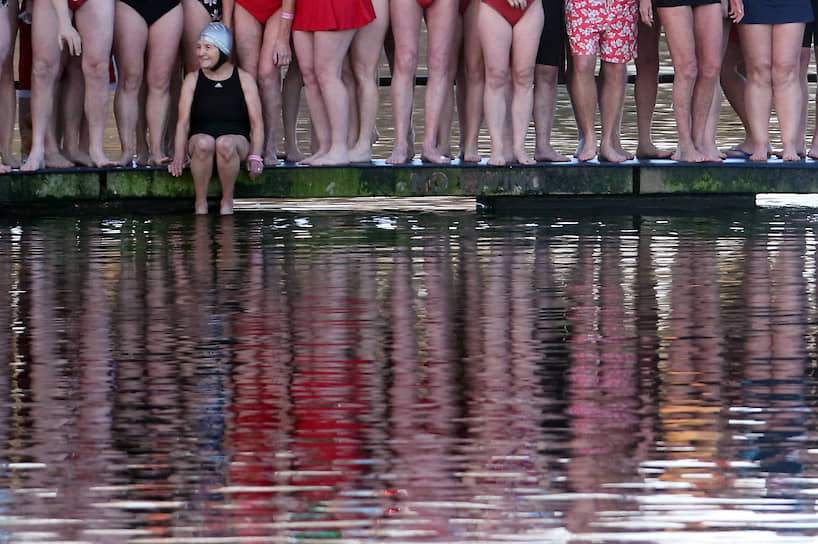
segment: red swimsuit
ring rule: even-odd
[[[264,25],[271,16],[282,7],[282,0],[236,0],[238,4],[244,8],[248,12],[260,23]]]
[[[493,9],[505,19],[513,27],[522,17],[527,10],[536,0],[529,0],[524,8],[515,8],[509,5],[507,0],[481,0]]]
[[[300,0],[296,2],[295,17],[292,29],[298,31],[335,31],[359,28],[365,26],[375,18],[374,9],[370,0]]]

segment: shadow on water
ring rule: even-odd
[[[816,295],[816,217],[802,210],[760,210],[709,217],[490,218],[467,213],[244,213],[228,219],[179,216],[47,217],[3,224],[0,232],[0,541],[83,542],[464,542],[524,541],[529,542],[805,542],[816,535],[815,381]]]

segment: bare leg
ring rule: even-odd
[[[747,137],[749,129],[745,99],[745,91],[746,83],[744,61],[740,45],[736,43],[730,42],[728,34],[727,44],[720,74],[721,87],[727,99],[734,111],[741,121],[745,131],[745,139],[733,149],[726,152],[727,156],[742,157],[746,155],[741,151],[748,152],[750,147]]]
[[[802,126],[800,121],[802,108],[801,103],[803,97],[798,79],[801,43],[805,23],[788,23],[790,24],[773,25],[772,36],[772,54],[773,62],[771,72],[773,95],[776,113],[779,121],[782,143],[782,159],[786,161],[795,161],[801,159],[799,152],[802,148],[803,134],[798,133]]]
[[[387,0],[376,0],[372,3],[376,13],[376,19],[366,26],[358,30],[352,42],[350,49],[350,56],[359,94],[357,98],[359,130],[355,142],[350,150],[350,162],[365,162],[371,159],[373,138],[377,119],[378,107],[378,78],[377,67],[384,39],[389,22],[389,4]]]
[[[392,33],[395,43],[395,52],[391,88],[395,141],[392,154],[386,161],[390,164],[399,164],[411,161],[410,150],[413,146],[409,142],[414,94],[414,81],[417,65],[422,9],[416,0],[390,0],[390,16]],[[426,130],[432,129],[427,125]]]
[[[85,88],[80,57],[68,57],[61,82],[59,95],[63,99],[58,103],[60,124],[61,128],[63,152],[68,159],[77,165],[92,166],[93,162],[87,152],[87,140],[84,146],[81,140],[84,121],[83,105]]]
[[[572,55],[572,62],[570,92],[578,130],[578,145],[575,157],[580,161],[588,161],[594,159],[597,153],[596,149],[597,143],[594,123],[596,114],[597,100],[597,89],[594,78],[597,57],[593,55]]]
[[[812,135],[812,139],[810,148],[807,154],[810,158],[814,159],[818,159],[818,118],[816,120]],[[814,49],[816,53],[816,58],[818,58],[818,41],[817,39]],[[818,90],[816,90],[815,100],[816,107],[818,107]]]
[[[348,128],[349,98],[344,84],[341,78],[343,63],[357,29],[327,32],[314,32],[314,59],[317,77],[330,125],[330,146],[327,154],[311,163],[317,165],[328,165],[347,164],[349,160],[349,151],[347,145]]]
[[[45,134],[53,120],[53,98],[56,84],[62,69],[62,54],[54,37],[58,31],[57,16],[50,2],[35,2],[33,9],[32,42],[39,45],[33,48],[32,67],[32,93],[31,101],[32,123],[32,140],[31,149],[25,163],[22,167],[22,171],[36,171],[46,166]],[[63,156],[58,157],[64,161],[69,162]]]
[[[536,147],[534,156],[536,161],[555,162],[568,162],[570,158],[556,151],[551,144],[551,138],[554,116],[554,110],[556,101],[559,70],[558,66],[536,65],[535,70],[534,101],[533,113],[536,132]]]
[[[194,181],[195,203],[195,214],[207,214],[208,210],[207,197],[209,184],[212,177],[214,157],[216,150],[216,145],[215,140],[212,136],[200,134],[196,134],[190,138],[188,148],[190,155],[190,169]]]
[[[242,161],[247,157],[249,150],[249,141],[242,136],[234,135],[224,135],[216,139],[215,143],[216,163],[222,191],[220,210],[221,215],[231,215],[233,211],[233,191]]]
[[[313,138],[312,143],[313,154],[302,162],[310,164],[324,156],[329,151],[330,143],[330,124],[328,115],[317,76],[314,48],[314,32],[293,31],[293,36],[296,52],[303,77],[305,93],[310,113]]]
[[[282,114],[285,142],[285,150],[286,160],[290,162],[298,162],[304,159],[304,155],[299,149],[296,129],[299,109],[301,90],[304,85],[299,65],[296,59],[294,58],[287,71],[283,84],[283,110]]]
[[[182,42],[182,46],[184,58],[184,69],[186,73],[194,71],[198,69],[199,63],[196,53],[196,44],[201,31],[207,24],[211,22],[211,17],[199,0],[182,0],[184,24]]]
[[[525,148],[525,140],[527,131],[531,121],[534,99],[534,73],[540,33],[543,27],[544,15],[541,1],[537,1],[528,8],[523,16],[513,28],[511,53],[513,96],[511,104],[512,134],[512,142],[515,159],[521,164],[528,165],[536,163],[535,159],[529,155]]]
[[[748,150],[752,153],[749,160],[760,161],[766,161],[769,144],[769,125],[772,102],[772,25],[757,25],[740,25],[739,30],[747,71],[747,81],[745,95],[749,128],[748,134],[750,142]]]
[[[88,123],[89,145],[89,154],[95,166],[100,167],[111,166],[117,164],[105,156],[104,147],[104,133],[108,115],[110,66],[114,21],[114,0],[88,0],[75,12],[76,28],[82,37],[83,43],[82,65],[85,82],[84,112]]]
[[[706,135],[704,140],[709,147],[706,149],[702,149],[702,151],[723,159],[727,158],[727,154],[720,151],[716,143],[717,131],[720,118],[723,95],[720,83],[721,68],[719,68],[719,81],[716,82],[713,98],[705,127]],[[722,32],[722,47],[720,57],[723,59],[726,50],[729,33],[730,22],[726,19],[722,21],[723,34]]]
[[[426,20],[428,41],[427,60],[429,75],[426,88],[424,107],[424,139],[422,156],[425,161],[442,164],[449,163],[450,159],[438,149],[437,142],[442,110],[447,94],[451,92],[453,77],[449,70],[450,59],[454,45],[454,37],[455,22],[458,15],[456,1],[434,2],[426,11]]]
[[[0,159],[0,173],[5,173],[14,168],[20,168],[20,162],[13,157],[12,150],[12,144],[14,133],[14,123],[16,111],[16,93],[14,87],[13,63],[15,38],[17,30],[17,2],[10,2],[4,8],[0,8]]]
[[[481,45],[484,51],[485,71],[484,108],[486,121],[491,141],[491,152],[488,164],[494,166],[502,166],[506,164],[506,154],[504,137],[507,108],[505,93],[506,86],[509,76],[510,57],[512,45],[513,32],[512,28],[504,18],[492,8],[487,7],[479,10],[478,21],[478,29]]]
[[[145,53],[148,37],[148,28],[141,16],[130,6],[122,2],[117,2],[115,14],[114,52],[119,73],[119,78],[114,98],[114,111],[118,129],[121,148],[121,155],[117,163],[122,166],[131,166],[137,151],[137,131],[139,123],[141,98],[140,94],[143,82]]]
[[[657,21],[651,28],[640,21],[638,27],[637,41],[636,76],[634,91],[638,131],[638,142],[636,156],[641,159],[659,159],[668,158],[672,155],[671,151],[657,148],[652,140],[652,121],[655,108],[658,88],[659,56],[659,41],[661,26]]]
[[[150,141],[150,152],[149,165],[160,166],[169,163],[170,159],[163,150],[163,145],[170,106],[170,84],[173,71],[176,66],[176,58],[181,38],[183,23],[182,6],[178,5],[159,19],[150,27],[148,35],[148,56],[146,73],[147,95],[145,104],[145,115]]]
[[[258,68],[258,85],[263,108],[263,116],[265,132],[264,161],[266,166],[278,164],[278,143],[280,135],[282,112],[282,84],[280,68],[274,64],[274,47],[281,19],[279,10],[270,17],[265,25]]]
[[[461,153],[464,162],[479,162],[478,138],[483,118],[483,97],[485,82],[485,71],[482,50],[477,29],[477,21],[480,3],[478,0],[473,0],[469,5],[464,15],[463,25],[464,29],[463,52],[466,92],[464,121],[461,125],[462,139],[464,147]]]
[[[626,73],[626,68],[625,64],[602,61],[601,68],[603,83],[599,97],[602,132],[600,143],[599,158],[609,162],[622,162],[631,158],[629,154],[621,150],[619,143],[619,128],[624,100],[624,93]]]

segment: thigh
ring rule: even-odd
[[[60,61],[62,55],[57,38],[58,32],[58,21],[56,13],[50,1],[33,2],[32,25],[31,29],[32,59],[33,63],[46,63],[50,65],[57,65]]]
[[[269,17],[264,26],[262,40],[260,48],[259,69],[259,73],[265,73],[274,68],[274,49],[281,22],[281,8],[274,13]]]
[[[320,71],[325,73],[336,74],[340,78],[343,66],[343,63],[350,46],[356,30],[351,28],[350,30],[332,31],[318,31],[314,33],[314,38],[313,42],[315,67]]]
[[[115,0],[87,0],[75,13],[75,25],[82,38],[83,46],[83,65],[89,63],[108,62],[111,56],[115,15]]]
[[[510,64],[513,30],[507,21],[497,11],[482,4],[478,13],[477,28],[486,70],[489,73],[506,71]]]
[[[148,36],[148,28],[143,18],[130,6],[118,0],[115,11],[114,40],[114,52],[118,70],[124,80],[134,75],[140,77],[144,69],[144,54],[147,46]]]
[[[12,0],[5,6],[0,8],[0,65],[5,63],[7,59],[11,57],[13,52],[17,26],[17,4],[16,0]]]
[[[427,63],[433,66],[439,64],[448,68],[449,58],[453,51],[456,21],[459,14],[456,0],[437,0],[427,9],[426,18],[427,36],[428,42]],[[481,4],[481,12],[483,7]]]
[[[302,74],[308,79],[314,77],[315,69],[315,60],[313,40],[314,36],[314,32],[300,31],[293,31],[293,42],[299,68]]]
[[[539,47],[539,38],[543,29],[544,13],[541,0],[533,0],[533,4],[529,7],[524,15],[513,28],[511,60],[515,72],[529,68],[533,71]]]
[[[704,4],[693,9],[694,25],[694,33],[697,58],[712,64],[720,64],[723,56],[722,51],[722,46],[724,27],[724,22],[721,4]]]
[[[176,60],[178,55],[183,25],[183,10],[181,4],[176,6],[151,25],[148,36],[148,78],[169,79],[172,72],[176,65]]]
[[[748,75],[753,71],[763,67],[770,67],[772,60],[772,25],[760,24],[739,24],[738,27],[742,52]]]
[[[257,77],[257,73],[264,28],[253,15],[243,7],[237,3],[234,8],[233,15],[233,33],[236,53],[240,67],[251,74],[253,77]]]
[[[804,23],[788,23],[784,24],[773,25],[772,30],[772,58],[774,64],[788,66],[797,66],[800,57],[801,45],[804,29]]]
[[[675,6],[673,7],[661,7],[657,8],[658,15],[665,30],[665,34],[672,61],[677,65],[693,62],[696,56],[696,44],[694,38],[694,20],[693,9],[689,6]]]
[[[359,29],[354,38],[351,47],[351,52],[353,61],[370,65],[374,67],[379,61],[384,39],[389,23],[389,0],[373,0],[373,8],[375,9],[376,19],[367,25]]]
[[[395,44],[395,52],[397,56],[401,51],[410,50],[417,51],[423,14],[423,10],[416,0],[390,0],[390,13],[391,29]]]

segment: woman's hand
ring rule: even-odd
[[[652,0],[640,0],[639,5],[639,10],[641,19],[644,24],[650,27],[652,27],[654,20],[654,12],[652,2]]]
[[[730,5],[729,16],[734,23],[739,23],[743,19],[744,13],[744,5],[743,0],[729,0]]]
[[[289,40],[278,39],[274,45],[273,56],[274,66],[281,67],[288,66],[292,60],[292,52],[290,47]]]
[[[176,157],[168,164],[168,172],[175,177],[179,177],[182,173],[184,168],[184,160]]]
[[[263,172],[264,165],[262,157],[253,154],[248,156],[247,161],[247,168],[250,179],[254,179]]]
[[[513,8],[521,9],[525,9],[526,8],[528,4],[528,0],[507,0],[509,5]]]
[[[74,26],[69,23],[66,23],[60,26],[58,36],[58,42],[60,51],[63,51],[66,46],[69,53],[73,56],[79,56],[82,52],[82,47],[80,35]]]

